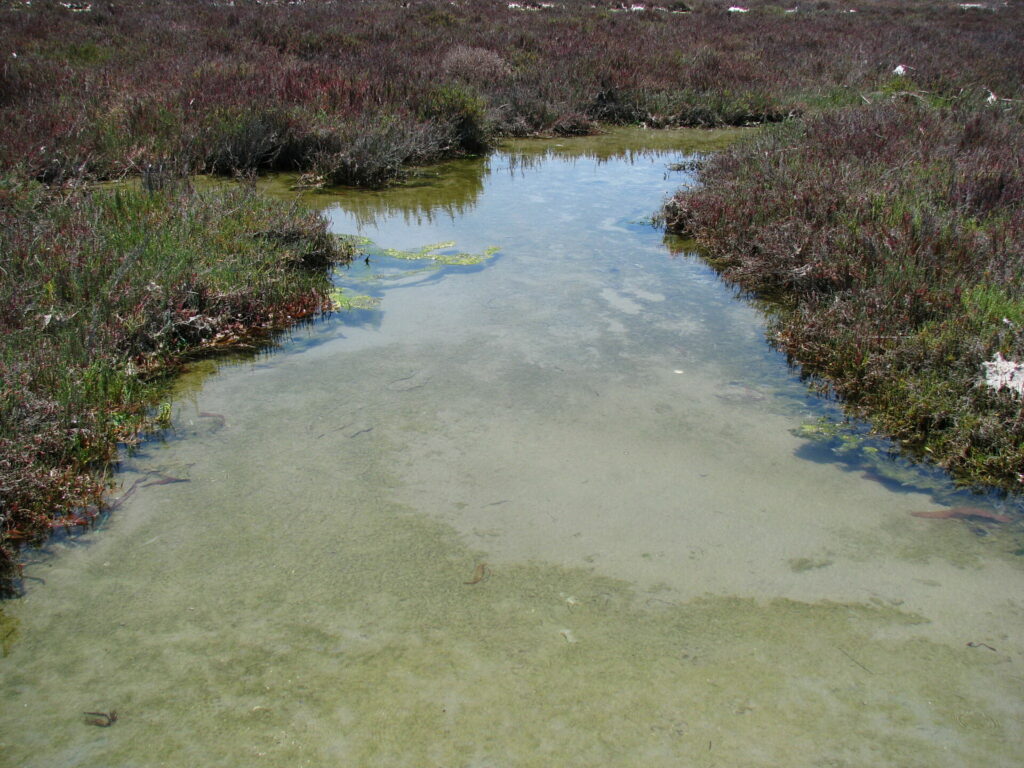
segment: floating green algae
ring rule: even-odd
[[[363,249],[367,246],[372,245],[373,240],[365,236],[350,234],[336,234],[333,236],[343,243],[346,243],[357,249]]]
[[[428,259],[438,264],[466,266],[484,263],[500,250],[497,246],[491,246],[478,253],[461,252],[455,250],[456,241],[446,241],[426,245],[414,251],[405,251],[397,249],[384,249],[382,253],[393,258],[404,260],[423,260]]]
[[[380,297],[375,297],[363,294],[352,294],[346,293],[344,289],[340,287],[336,287],[327,294],[335,311],[359,310],[370,310],[379,308],[381,301]]]
[[[387,282],[402,281],[407,283],[409,279],[424,273],[434,273],[446,266],[472,266],[484,264],[500,249],[496,246],[491,246],[478,253],[457,250],[455,241],[438,242],[427,244],[414,250],[381,247],[365,236],[343,234],[334,236],[340,241],[356,250],[357,255],[352,265],[334,273],[335,285],[328,295],[333,310],[337,312],[356,310],[377,310],[383,298],[352,290],[354,286],[380,285]],[[390,258],[401,264],[389,263]]]

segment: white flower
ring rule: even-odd
[[[992,361],[982,363],[985,373],[985,383],[991,388],[999,391],[1006,388],[1020,397],[1024,396],[1024,365],[1004,359],[998,351]]]

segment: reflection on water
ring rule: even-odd
[[[703,154],[721,149],[742,137],[753,133],[753,129],[732,129],[691,131],[684,137],[677,131],[654,131],[641,128],[622,128],[593,136],[551,141],[546,140],[522,139],[509,141],[502,147],[512,164],[530,165],[530,160],[542,160],[546,158],[557,158],[570,161],[593,160],[600,164],[612,161],[625,161],[630,164],[656,156],[671,154],[678,160],[682,142],[685,144],[685,152],[690,156]]]
[[[944,508],[924,485],[893,488],[829,462],[807,461],[801,428],[828,412],[764,342],[763,317],[694,256],[673,255],[648,217],[684,176],[665,169],[688,147],[686,134],[676,132],[677,152],[569,156],[570,142],[527,166],[508,153],[450,168],[480,181],[456,207],[443,183],[387,192],[316,195],[337,232],[368,237],[377,247],[337,276],[340,285],[381,298],[379,309],[335,316],[298,331],[276,352],[184,385],[175,407],[177,439],[146,445],[123,465],[122,483],[137,490],[98,532],[60,544],[28,568],[28,595],[4,607],[17,632],[0,664],[0,755],[17,766],[285,765],[424,766],[1017,766],[1021,752],[1024,610],[1019,523],[914,517]],[[467,254],[500,248],[485,264],[455,266],[387,257],[450,241]],[[120,716],[108,729],[84,723],[82,711],[114,711]]]
[[[679,132],[625,128],[593,136],[554,141],[531,139],[508,140],[498,156],[444,163],[415,171],[403,182],[383,190],[371,190],[336,188],[302,193],[303,204],[313,208],[343,206],[360,230],[373,229],[380,220],[399,219],[408,226],[430,224],[439,218],[454,219],[470,211],[483,191],[485,182],[496,166],[500,171],[515,174],[540,166],[553,157],[567,162],[594,161],[599,165],[614,161],[624,161],[628,164],[681,150]],[[749,132],[745,130],[728,129],[694,132],[684,139],[688,153],[708,153],[724,146]],[[289,173],[261,180],[260,187],[273,194],[292,196],[298,194],[291,189],[299,177]]]
[[[439,218],[454,219],[472,209],[483,189],[485,181],[490,172],[490,161],[487,157],[450,163],[446,163],[413,172],[406,181],[385,190],[363,190],[339,188],[304,193],[302,197],[304,204],[313,208],[322,208],[340,204],[345,206],[361,229],[374,226],[378,220],[400,217],[408,226],[428,224]],[[291,189],[297,178],[288,174],[261,181],[261,188],[271,193],[296,196]]]

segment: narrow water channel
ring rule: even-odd
[[[900,486],[815,452],[799,430],[828,412],[765,343],[763,316],[696,257],[669,247],[648,218],[687,175],[667,167],[714,138],[633,132],[594,140],[518,145],[484,160],[449,163],[397,190],[304,198],[325,211],[335,231],[365,237],[368,257],[339,272],[339,286],[380,301],[297,330],[276,350],[235,364],[201,364],[182,381],[174,406],[175,433],[126,459],[120,482],[138,489],[98,530],[30,556],[26,596],[4,604],[0,680],[0,766],[307,766],[484,767],[1019,766],[1024,752],[1024,580],[1019,524],[913,517],[949,503],[927,473]],[[83,711],[118,712],[109,728],[88,724]]]

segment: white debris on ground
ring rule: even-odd
[[[985,373],[985,383],[997,391],[1008,389],[1019,397],[1024,397],[1024,364],[1011,361],[1004,359],[1001,353],[997,352],[995,357],[992,361],[982,363]]]

